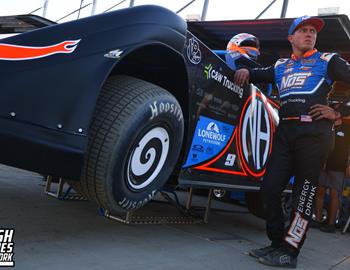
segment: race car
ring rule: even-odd
[[[63,177],[100,207],[112,213],[119,213],[140,208],[152,199],[171,177],[177,179],[181,186],[217,187],[227,189],[258,190],[272,146],[273,133],[278,122],[278,106],[253,85],[241,87],[233,82],[234,71],[198,38],[187,30],[186,22],[171,11],[158,6],[138,6],[59,24],[31,15],[0,17],[1,33],[8,35],[0,40],[0,79],[1,85],[0,108],[0,162],[6,164],[52,176]]]

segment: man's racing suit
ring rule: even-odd
[[[322,53],[312,50],[299,59],[295,57],[278,60],[275,65],[267,68],[250,69],[250,82],[274,82],[277,86],[279,92],[281,107],[279,112],[280,120],[274,139],[272,151],[262,185],[262,193],[267,207],[266,220],[268,237],[272,242],[272,246],[278,247],[283,246],[293,255],[297,256],[304,242],[309,223],[312,217],[314,200],[320,171],[333,144],[332,122],[326,119],[315,121],[309,117],[310,106],[316,104],[327,104],[327,96],[333,81],[340,80],[350,84],[350,65],[338,55],[330,53]],[[284,229],[284,223],[281,205],[281,194],[293,175],[295,176],[293,188],[293,216],[291,222],[286,231]]]

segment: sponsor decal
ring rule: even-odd
[[[13,267],[14,265],[14,243],[13,239],[14,233],[14,229],[0,229],[0,267]]]
[[[234,166],[236,159],[236,155],[234,154],[227,154],[227,156],[224,164],[226,165],[224,166],[230,166],[230,167]]]
[[[198,137],[202,137],[204,142],[207,143],[211,144],[220,145],[220,143],[226,141],[226,135],[220,133],[220,131],[218,126],[215,122],[211,122],[207,125],[206,129],[201,129],[199,128],[197,133]]]
[[[286,69],[285,69],[284,73],[283,71],[284,74],[289,73],[293,71],[293,68],[288,68]]]
[[[201,145],[199,145],[195,144],[197,145],[193,145],[192,150],[194,151],[203,152],[204,151],[204,147]]]
[[[217,155],[225,147],[233,133],[234,129],[234,126],[206,117],[200,116],[197,123],[196,128],[194,133],[190,150],[186,162],[183,167],[186,167],[200,163],[213,157]]]
[[[316,59],[301,59],[301,63],[304,64],[315,64],[316,63]]]
[[[118,49],[111,51],[106,54],[104,54],[104,57],[109,58],[116,59],[120,58],[121,54],[122,56],[123,51]]]
[[[137,209],[143,206],[152,199],[155,195],[157,191],[158,190],[154,190],[148,194],[144,199],[136,201],[128,199],[129,198],[124,197],[122,200],[118,201],[118,204],[121,208],[126,209]]]
[[[56,54],[69,54],[74,52],[77,47],[80,40],[71,40],[63,41],[59,43],[47,46],[40,47],[34,46],[25,46],[9,44],[0,43],[0,60],[14,61],[29,60],[42,58],[50,56]]]
[[[206,148],[206,153],[208,154],[212,154],[213,152],[213,148],[209,146],[209,147]]]
[[[243,162],[244,167],[252,176],[259,177],[263,175],[267,161],[272,145],[272,126],[270,117],[263,101],[258,93],[254,102],[251,96],[247,101],[247,102],[243,110],[240,125],[239,140],[240,156]]]
[[[235,93],[241,98],[243,97],[243,88],[240,87],[232,82],[228,77],[224,75],[219,71],[214,68],[212,64],[209,64],[204,67],[204,74],[206,79],[211,80],[215,80],[226,88]]]
[[[288,103],[305,103],[306,101],[305,99],[299,98],[295,98],[291,99],[288,99],[281,102],[281,105],[284,105]]]
[[[304,237],[307,228],[308,222],[307,220],[301,217],[300,213],[296,212],[294,218],[292,222],[289,230],[285,238],[285,241],[291,245],[296,248],[298,248],[300,243]]]
[[[316,193],[316,186],[311,185],[311,182],[306,179],[305,179],[300,196],[299,197],[297,208],[297,209],[300,213],[304,213],[306,215],[311,217],[312,215],[312,206],[314,197]]]
[[[170,113],[174,115],[178,120],[180,122],[182,118],[182,113],[181,109],[177,104],[168,102],[160,102],[154,101],[153,103],[149,105],[149,106],[151,110],[151,115],[150,120],[152,120],[160,114],[165,113]]]
[[[201,96],[199,97],[203,97],[205,93],[203,89],[201,88],[197,88],[196,91],[196,95]]]
[[[337,136],[344,137],[345,135],[346,134],[342,131],[338,131],[336,134]]]
[[[303,70],[307,71],[311,69],[313,67],[307,66],[301,66],[300,69]]]
[[[280,260],[280,264],[284,265],[285,264],[291,264],[291,256],[286,254],[281,256],[280,255],[279,262]]]
[[[308,77],[313,73],[309,72],[298,72],[300,73],[295,73],[287,75],[282,77],[281,88],[280,86],[281,92],[282,94],[286,89],[295,88],[302,88],[304,85]]]
[[[201,54],[200,47],[198,41],[194,38],[190,38],[192,39],[189,39],[187,47],[187,56],[190,62],[196,65],[200,63],[201,61]]]

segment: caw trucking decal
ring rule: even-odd
[[[66,54],[73,53],[81,39],[77,40],[69,40],[58,43],[52,45],[39,47],[35,46],[26,46],[0,43],[0,60],[15,61],[36,59],[46,57],[54,54],[58,54],[62,53]]]

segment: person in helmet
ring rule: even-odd
[[[258,38],[251,34],[245,33],[241,33],[236,35],[231,38],[227,45],[225,58],[227,63],[231,68],[235,70],[242,67],[257,67],[261,66],[257,63],[258,58],[260,54],[260,46]]]
[[[225,57],[226,62],[229,67],[234,70],[237,70],[241,68],[256,68],[262,66],[257,62],[260,55],[260,43],[258,38],[251,34],[245,33],[239,33],[231,38],[227,45]],[[260,89],[266,89],[266,93],[269,97],[272,92],[272,84],[267,84],[257,83],[256,86]]]

